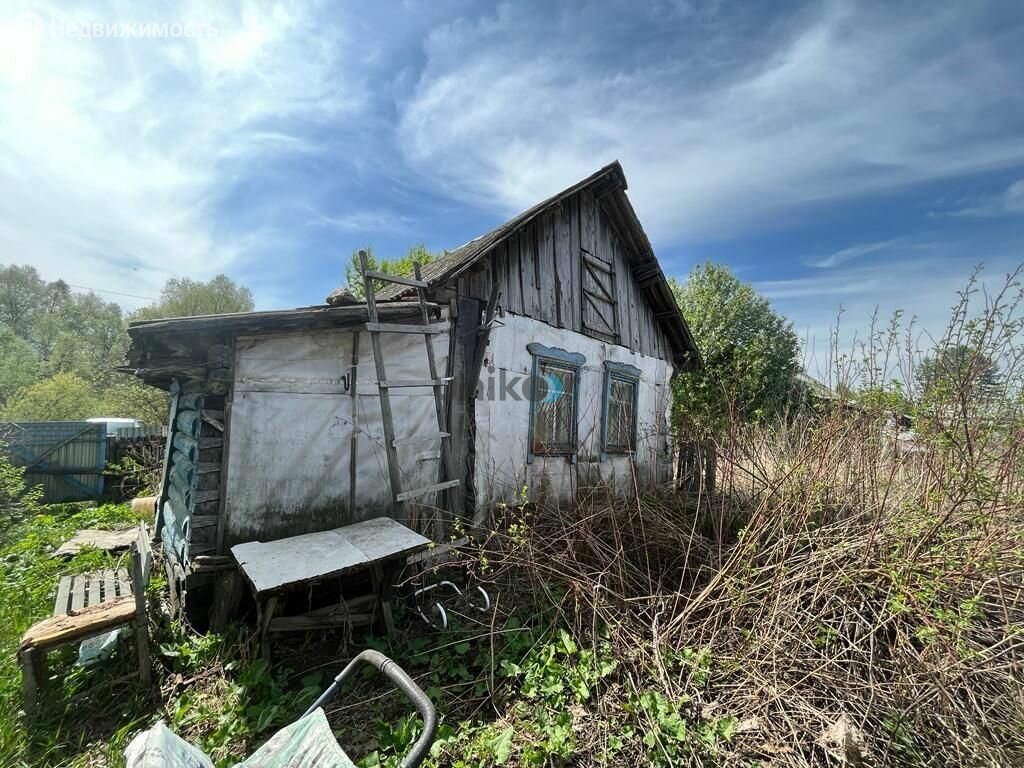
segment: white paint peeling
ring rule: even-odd
[[[533,358],[526,346],[532,342],[583,354],[586,359],[579,381],[578,453],[575,465],[565,456],[537,456],[533,464],[527,464],[530,409],[529,399],[500,398],[501,386],[490,388],[483,382],[480,390],[486,394],[492,388],[496,396],[476,402],[477,437],[476,444],[476,471],[477,503],[481,505],[501,501],[510,501],[525,487],[531,500],[543,495],[562,500],[571,500],[579,487],[604,482],[628,493],[635,481],[642,486],[669,479],[671,470],[665,426],[669,423],[671,364],[618,346],[521,316],[507,314],[491,334],[483,376],[499,379],[503,369],[507,383],[513,375],[527,380],[533,369]],[[627,363],[641,369],[638,393],[638,441],[636,457],[610,456],[601,461],[600,435],[605,361]]]

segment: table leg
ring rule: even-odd
[[[386,570],[378,563],[373,565],[371,572],[374,588],[384,621],[385,629],[389,637],[393,637],[396,633],[391,606],[391,569]]]
[[[26,716],[33,715],[37,699],[37,690],[43,681],[39,673],[42,666],[38,658],[39,650],[32,648],[27,648],[19,651],[18,656],[22,671],[23,708]]]
[[[272,596],[263,601],[258,602],[258,619],[260,638],[261,652],[268,665],[272,662],[269,627],[277,608],[278,597]]]

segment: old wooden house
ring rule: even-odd
[[[160,531],[177,595],[199,604],[223,567],[229,546],[249,540],[268,541],[388,514],[436,537],[456,515],[471,523],[496,503],[523,497],[570,501],[579,488],[597,484],[630,488],[668,482],[672,471],[669,418],[673,372],[701,365],[697,348],[628,197],[622,167],[616,162],[422,268],[420,277],[396,283],[375,282],[374,302],[141,322],[130,326],[129,366],[142,380],[173,392],[164,486],[159,503]]]

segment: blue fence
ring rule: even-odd
[[[42,486],[44,504],[97,499],[103,495],[107,447],[107,426],[103,423],[75,422],[22,422],[18,423],[0,423],[0,436],[13,465],[26,467],[25,478],[26,486]]]

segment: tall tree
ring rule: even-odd
[[[18,336],[6,325],[0,325],[0,403],[4,403],[19,390],[36,380],[39,366],[37,357],[28,342]]]
[[[114,370],[123,360],[128,343],[124,314],[118,304],[105,301],[93,294],[74,294],[62,279],[47,284],[30,264],[0,267],[0,404],[4,404],[4,418],[27,420],[62,420],[101,416],[122,416],[140,418],[152,424],[162,421],[166,412],[167,395]],[[158,303],[132,313],[131,320],[251,311],[254,305],[251,291],[221,274],[206,282],[182,278],[167,280]]]
[[[0,268],[0,321],[8,326],[14,333],[22,338],[28,338],[34,318],[44,304],[47,297],[47,285],[34,266],[28,265],[10,265]]]
[[[964,393],[972,397],[990,397],[997,391],[999,384],[999,372],[997,364],[985,352],[966,344],[954,344],[936,349],[930,356],[925,357],[915,371],[915,380],[923,396],[931,399],[944,398],[954,393]]]
[[[169,400],[166,392],[145,384],[130,374],[115,372],[110,375],[109,379],[99,392],[98,416],[137,418],[147,425],[158,425],[164,423],[167,418]]]
[[[130,320],[145,320],[175,317],[183,317],[253,311],[254,307],[252,292],[246,287],[239,285],[225,275],[221,274],[205,282],[193,280],[189,278],[172,278],[167,281],[156,304],[138,309],[130,315]]]
[[[37,321],[37,339],[47,352],[43,368],[45,374],[72,372],[88,380],[103,379],[115,365],[119,364],[124,352],[125,324],[120,306],[112,302],[107,302],[90,293],[73,295],[60,303],[55,312],[41,314]],[[44,323],[46,328],[46,343],[42,344]]]
[[[370,269],[398,276],[411,276],[414,272],[414,264],[418,263],[422,266],[441,257],[444,253],[430,253],[423,243],[409,248],[405,256],[393,259],[376,259],[371,246],[367,246],[368,264]],[[357,299],[365,299],[365,288],[357,250],[351,256],[345,268],[345,276],[348,289]],[[384,284],[378,281],[374,283],[375,291]]]
[[[43,379],[23,388],[8,401],[3,410],[3,418],[7,421],[72,421],[97,416],[100,397],[91,383],[72,373],[60,373],[51,377]]]
[[[772,309],[768,301],[757,293],[750,284],[742,282],[724,266],[705,263],[692,271],[684,284],[671,282],[677,302],[688,322],[705,363],[704,371],[677,376],[675,387],[675,414],[678,425],[689,431],[713,435],[724,427],[731,416],[746,420],[761,420],[776,416],[784,410],[789,400],[794,375],[799,369],[799,341],[790,323]]]

